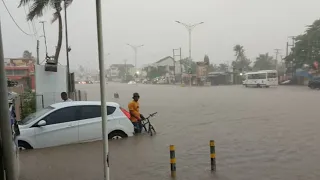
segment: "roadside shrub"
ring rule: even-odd
[[[30,91],[27,91],[20,95],[21,101],[21,119],[23,119],[29,115],[30,114],[35,112],[36,110],[36,94],[34,92]]]

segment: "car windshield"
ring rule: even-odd
[[[28,124],[33,121],[33,120],[38,118],[50,111],[54,109],[53,107],[49,106],[47,107],[29,115],[25,118],[22,120],[17,122],[21,125],[25,125]]]

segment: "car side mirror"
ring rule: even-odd
[[[38,127],[41,127],[46,125],[46,121],[45,120],[41,120],[37,123]]]

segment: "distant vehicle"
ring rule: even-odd
[[[18,145],[20,149],[27,149],[51,147],[60,145],[93,141],[102,139],[102,129],[101,125],[102,121],[101,114],[101,103],[98,101],[73,101],[71,102],[64,102],[53,104],[48,107],[29,115],[19,123],[20,136],[18,136]],[[119,106],[119,104],[112,102],[107,102],[108,134],[108,139],[119,139],[131,136],[133,136],[134,129],[130,119],[129,121],[130,114]]]
[[[93,84],[93,81],[86,81],[86,84]]]
[[[157,84],[166,84],[167,82],[167,81],[164,77],[162,78],[157,81]]]
[[[278,78],[277,71],[275,70],[262,70],[264,71],[250,72],[245,74],[245,80],[243,81],[243,85],[246,87],[250,86],[257,87],[264,87],[277,86],[278,84]]]
[[[133,85],[131,84],[136,84],[136,82],[134,81],[129,81],[128,84]]]
[[[311,80],[309,80],[308,85],[308,87],[312,89],[316,89],[320,88],[320,77],[315,77]]]
[[[141,82],[144,84],[150,84],[151,82],[149,80],[145,79]]]

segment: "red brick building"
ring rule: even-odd
[[[35,60],[32,58],[6,58],[5,60],[5,64],[6,76],[9,80],[13,80],[18,82],[19,84],[23,84],[23,85],[25,88],[35,90],[35,83],[34,68],[34,64]]]

